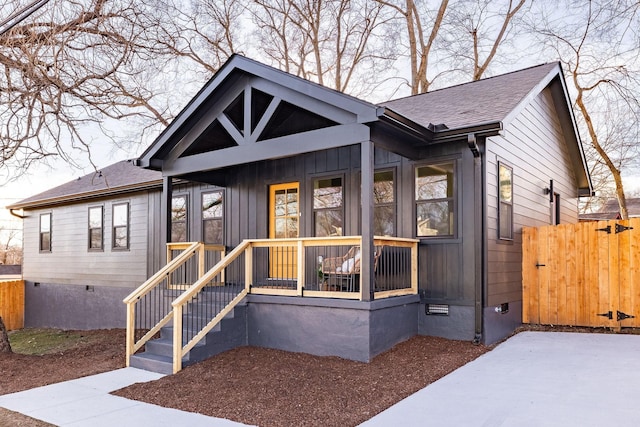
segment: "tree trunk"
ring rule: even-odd
[[[7,332],[7,330],[2,319],[2,317],[0,317],[0,353],[12,353],[12,351]]]

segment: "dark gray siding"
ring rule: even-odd
[[[549,89],[546,89],[509,123],[505,125],[504,135],[487,139],[486,147],[487,261],[487,287],[484,304],[490,307],[505,303],[519,302],[522,298],[521,289],[522,278],[521,265],[522,255],[521,248],[522,238],[521,231],[523,226],[538,226],[551,224],[551,207],[548,196],[542,190],[549,186],[549,181],[554,180],[554,191],[561,195],[561,223],[577,222],[577,185],[572,170],[567,147]],[[498,161],[502,161],[513,168],[514,200],[514,238],[512,242],[497,240],[498,210],[497,179]]]
[[[414,162],[381,149],[375,149],[375,169],[380,170],[394,169],[396,181],[396,221],[397,237],[416,237],[414,189],[415,166],[453,160],[456,165],[456,199],[457,235],[448,239],[422,239],[419,246],[419,286],[424,302],[447,304],[464,308],[455,311],[463,314],[441,319],[426,318],[420,321],[420,333],[448,336],[455,330],[455,338],[470,339],[474,337],[473,307],[475,300],[477,242],[475,238],[474,183],[474,160],[465,140],[432,147],[426,160]],[[254,164],[249,164],[225,171],[225,245],[230,248],[239,244],[245,238],[268,238],[269,185],[295,181],[300,183],[301,212],[300,237],[313,237],[313,182],[316,178],[339,176],[343,178],[344,204],[344,235],[361,235],[360,184],[360,146],[354,145],[301,155],[293,158],[277,159]],[[191,238],[198,237],[199,211],[192,214]],[[174,193],[197,191],[197,187],[175,186]],[[207,179],[205,175],[194,178],[203,181]],[[199,200],[194,192],[190,200]],[[424,317],[424,310],[420,310],[419,316]]]

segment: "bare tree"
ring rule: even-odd
[[[411,75],[409,84],[412,95],[427,92],[436,76],[429,80],[428,75],[431,55],[434,48],[436,39],[443,23],[449,0],[441,0],[438,8],[430,9],[423,2],[412,0],[395,1],[391,0],[377,0],[383,5],[393,10],[400,15],[406,30],[407,44],[407,54],[409,58]]]
[[[196,73],[195,80],[200,84],[218,70],[221,65],[234,53],[244,53],[247,28],[243,24],[249,0],[157,0],[162,6],[164,13],[150,14],[149,19],[153,20],[153,26],[158,30],[153,34],[156,46],[162,46],[162,50],[170,53],[168,60],[180,67],[181,73]]]
[[[12,353],[12,350],[8,335],[7,330],[4,323],[2,319],[2,317],[0,317],[0,353]]]
[[[82,152],[90,157],[91,135],[111,120],[123,122],[139,119],[148,124],[167,124],[167,106],[157,102],[153,92],[146,87],[151,75],[158,75],[169,51],[162,45],[157,44],[156,28],[152,25],[160,11],[156,2],[129,0],[105,0],[71,1],[53,0],[0,36],[0,62],[3,77],[0,81],[0,169],[12,168],[18,173],[29,168],[31,164],[53,156],[61,157],[73,163],[73,153]],[[15,9],[23,3],[18,0],[11,0],[5,3],[4,11]]]
[[[552,49],[561,61],[575,94],[575,108],[589,141],[589,160],[592,166],[592,174],[598,182],[613,182],[622,217],[628,218],[622,173],[637,158],[639,145],[640,101],[638,95],[640,88],[640,46],[638,36],[640,4],[636,1],[620,0],[616,2],[593,0],[584,5],[569,1],[559,4],[565,9],[557,11],[558,3],[554,2],[553,13],[541,11],[534,27],[546,45]],[[558,17],[571,16],[570,20]]]
[[[497,2],[489,0],[458,0],[451,8],[451,13],[445,25],[447,33],[442,48],[449,52],[452,68],[464,70],[474,81],[482,79],[493,62],[502,63],[508,61],[518,51],[513,44],[514,40],[524,32],[519,28],[520,18],[525,15],[527,0],[510,0],[506,2]]]
[[[252,9],[252,18],[257,27],[256,35],[264,52],[276,66],[284,70],[338,90],[362,96],[370,94],[379,83],[383,81],[396,57],[393,47],[393,27],[388,24],[392,17],[380,3],[370,0],[255,0]]]
[[[18,265],[22,264],[22,249],[19,245],[20,235],[19,229],[0,227],[0,264],[11,265]]]

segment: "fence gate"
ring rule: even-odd
[[[617,329],[621,327],[640,327],[640,217],[625,221],[620,220],[612,221],[590,222],[523,229],[523,323],[599,327],[603,326]]]

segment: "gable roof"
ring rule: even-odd
[[[172,152],[179,151],[184,152],[181,142],[195,139],[190,134],[193,128],[199,128],[202,133],[209,129],[214,121],[225,112],[221,110],[211,113],[205,110],[217,107],[231,95],[234,100],[239,92],[248,88],[266,90],[271,90],[279,100],[293,102],[297,107],[306,108],[305,103],[313,102],[315,107],[321,109],[324,116],[339,124],[353,123],[360,124],[376,121],[381,111],[378,106],[258,62],[235,53],[227,61],[213,76],[137,160],[137,164],[143,167],[160,170],[164,158],[170,157]],[[236,137],[249,138],[248,133],[239,128]],[[233,131],[233,127],[227,124],[226,129]]]
[[[369,139],[384,148],[412,159],[419,159],[426,145],[464,138],[469,134],[488,137],[496,135],[516,117],[543,90],[550,88],[565,137],[581,195],[590,194],[592,187],[560,63],[549,63],[481,80],[375,105],[238,55],[233,55],[140,157],[136,162],[142,167],[159,170],[170,176],[182,176],[270,158],[287,157],[306,152],[353,144]],[[244,105],[244,127],[230,118],[231,103],[237,102],[241,94],[263,86],[269,88],[272,98],[292,99],[296,108],[314,107],[319,115],[331,119],[334,123],[317,132],[315,139],[310,131],[302,139],[294,132],[259,145],[259,136],[252,136],[247,117],[253,113],[253,105]],[[228,142],[213,146],[189,148],[215,127],[216,136],[226,129]],[[243,98],[250,101],[252,95]]]
[[[445,125],[434,135],[436,140],[458,135],[466,128],[479,128],[488,123],[500,123],[504,128],[508,127],[513,119],[537,96],[546,88],[550,90],[561,127],[567,143],[567,148],[576,176],[580,196],[590,196],[593,190],[584,152],[580,138],[560,63],[556,62],[532,67],[480,80],[391,101],[382,104],[409,119],[425,126],[432,125]]]
[[[99,171],[91,173],[8,206],[7,209],[18,209],[42,207],[71,202],[119,194],[151,188],[162,188],[162,176],[159,172],[140,168],[135,166],[133,160],[124,160],[106,167]]]
[[[549,63],[480,80],[449,87],[417,95],[397,99],[381,104],[424,126],[431,124],[436,125],[444,124],[450,129],[461,128],[491,122],[503,122],[532,91],[540,93],[540,86],[545,87],[551,79],[559,70],[559,63]]]
[[[21,275],[22,273],[22,266],[20,265],[6,265],[0,264],[0,276],[4,276],[2,275],[8,276]]]
[[[640,198],[626,198],[626,204],[629,217],[640,217]],[[620,210],[617,198],[611,198],[606,201],[598,213],[614,213],[620,216]]]

